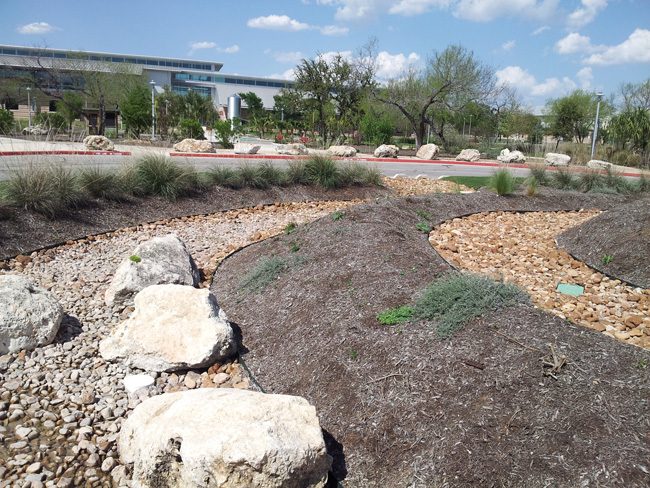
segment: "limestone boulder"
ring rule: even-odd
[[[417,158],[427,160],[432,160],[436,159],[439,152],[440,151],[438,146],[434,144],[425,144],[420,147],[417,152],[416,155]]]
[[[587,163],[587,167],[593,169],[604,170],[611,169],[613,165],[610,163],[605,161],[599,160],[591,160]]]
[[[171,371],[209,366],[232,355],[236,350],[236,344],[232,328],[225,315],[220,309],[215,298],[208,289],[199,289],[189,286],[168,284],[148,286],[134,297],[135,310],[128,319],[118,324],[108,337],[100,343],[100,353],[105,360],[119,360],[130,366],[139,368],[146,371]]]
[[[325,486],[332,461],[327,452],[315,408],[301,397],[269,394],[228,388],[205,388],[187,391],[163,394],[147,399],[135,408],[123,425],[118,440],[118,450],[122,463],[133,466],[133,486],[143,488],[172,487],[215,487],[226,488],[245,487],[268,488],[320,488]]]
[[[376,148],[374,152],[374,156],[378,158],[397,158],[399,152],[399,148],[394,145],[389,145],[383,144]]]
[[[294,143],[290,144],[275,144],[275,150],[277,154],[286,155],[304,155],[308,154],[308,151],[304,144],[298,143]]]
[[[120,264],[105,294],[105,301],[108,306],[118,305],[125,306],[131,303],[135,294],[150,285],[165,284],[176,284],[198,286],[200,279],[200,274],[184,243],[173,233],[162,237],[156,237],[137,246],[129,257]]]
[[[565,154],[557,153],[545,153],[545,164],[549,166],[567,166],[571,160],[571,156]]]
[[[457,155],[456,160],[458,161],[477,162],[480,158],[480,152],[475,149],[464,149]]]
[[[0,275],[0,355],[21,350],[28,350],[51,343],[56,335],[64,315],[62,307],[50,292],[37,286],[27,278],[21,275]]]
[[[84,146],[89,150],[104,151],[114,151],[114,145],[111,140],[104,136],[98,135],[88,135],[83,141]]]
[[[351,146],[341,145],[335,145],[329,147],[328,151],[332,156],[339,157],[352,157],[356,156],[357,152],[356,148]]]
[[[173,147],[174,151],[184,153],[214,153],[215,149],[209,141],[205,140],[185,139],[177,143]]]
[[[520,151],[514,150],[516,151],[511,151],[506,148],[501,151],[499,156],[497,156],[497,160],[506,164],[513,163],[522,163],[526,161],[525,155]]]
[[[234,154],[256,154],[260,150],[261,146],[247,143],[234,143]]]

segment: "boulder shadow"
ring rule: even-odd
[[[248,348],[244,345],[243,340],[243,336],[241,328],[237,323],[230,321],[229,322],[233,331],[235,343],[236,343],[238,354],[241,355],[245,354],[249,352]]]
[[[339,482],[343,481],[347,475],[347,469],[343,445],[335,439],[333,435],[323,428],[322,432],[324,439],[327,452],[332,458],[332,466],[328,476],[326,488],[338,488],[341,486]]]
[[[70,341],[77,336],[82,332],[82,324],[77,318],[66,313],[63,318],[61,324],[53,342],[54,343],[64,343]]]

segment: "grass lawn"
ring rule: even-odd
[[[442,178],[442,180],[451,181],[456,183],[461,184],[474,189],[479,189],[483,187],[489,187],[490,176],[449,176]],[[525,178],[521,177],[514,177],[515,185],[519,185],[524,182]]]

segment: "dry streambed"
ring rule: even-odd
[[[439,226],[430,234],[430,242],[443,257],[455,266],[518,284],[528,292],[536,305],[557,315],[625,342],[650,349],[650,290],[632,287],[595,271],[557,247],[555,237],[568,228],[578,225],[600,213],[596,211],[574,212],[541,212],[519,213],[504,212],[482,213],[454,219]],[[584,286],[584,294],[578,297],[569,296],[555,290],[559,282]]]

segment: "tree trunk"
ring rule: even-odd
[[[105,135],[105,104],[104,95],[102,94],[99,98],[99,102],[98,125],[98,135]]]

